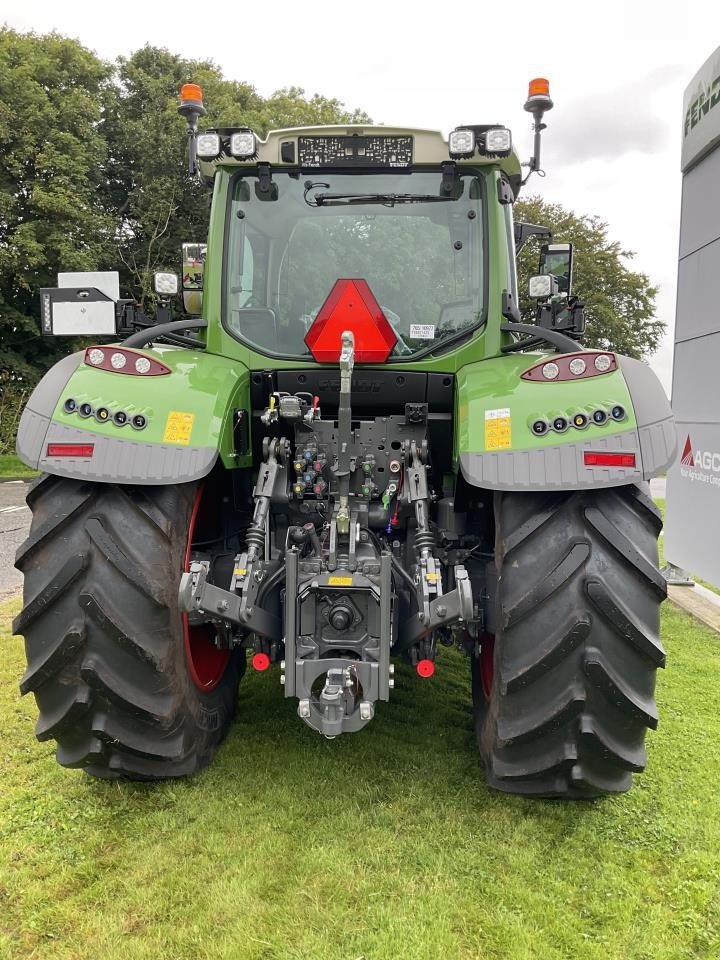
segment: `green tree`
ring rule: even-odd
[[[336,100],[316,95],[306,100],[303,90],[294,87],[276,92],[264,100],[250,84],[227,80],[213,62],[186,60],[166,50],[147,45],[129,57],[118,59],[118,90],[104,125],[110,153],[108,185],[108,204],[117,211],[118,252],[123,280],[130,293],[143,302],[150,294],[152,273],[157,269],[178,267],[181,242],[206,239],[209,207],[207,188],[187,176],[185,122],[177,113],[179,88],[186,82],[197,82],[203,89],[207,114],[201,121],[200,127],[247,126],[263,136],[269,128],[314,123],[368,121],[362,112],[349,112]]]
[[[574,246],[574,270],[573,291],[585,304],[587,327],[583,342],[590,347],[614,350],[633,357],[642,358],[651,355],[658,346],[666,325],[655,315],[655,300],[658,290],[644,273],[633,271],[627,264],[634,254],[608,238],[608,225],[595,216],[578,215],[557,204],[547,203],[537,196],[519,200],[515,205],[514,214],[516,222],[523,221],[550,227],[556,242],[572,242]],[[528,278],[537,272],[539,246],[536,241],[527,242],[519,258],[520,307],[525,322],[534,320],[536,303],[527,296]]]
[[[0,367],[6,396],[11,382],[31,383],[67,350],[67,344],[41,338],[38,323],[38,287],[55,285],[58,270],[97,270],[106,260],[113,241],[113,221],[98,198],[104,175],[107,147],[99,125],[111,90],[111,69],[77,42],[54,35],[19,34],[0,28],[0,140],[3,144],[3,160],[0,170]]]

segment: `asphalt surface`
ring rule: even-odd
[[[22,586],[22,576],[14,567],[15,552],[27,535],[31,519],[31,513],[25,502],[28,484],[22,481],[0,482],[0,601],[19,591]]]

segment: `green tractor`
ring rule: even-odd
[[[204,110],[200,88],[186,84],[179,108],[188,125],[190,170],[213,189],[208,243],[185,246],[182,292],[175,274],[156,274],[160,306],[152,320],[119,294],[118,274],[60,275],[57,288],[41,290],[41,325],[47,335],[93,335],[107,341],[65,357],[40,382],[22,415],[17,445],[21,459],[43,473],[28,493],[33,527],[16,560],[24,575],[24,606],[13,627],[25,637],[28,666],[20,687],[38,700],[37,738],[56,741],[58,763],[101,777],[151,780],[191,774],[208,764],[232,721],[246,664],[275,678],[308,726],[329,739],[360,730],[373,720],[377,702],[392,700],[395,660],[408,663],[430,683],[440,645],[455,645],[469,657],[476,736],[488,783],[497,790],[544,797],[582,798],[625,791],[645,764],[645,729],[656,727],[655,674],[666,658],[659,637],[659,606],[667,593],[656,553],[661,520],[644,483],[668,468],[675,451],[675,426],[663,389],[645,363],[582,345],[583,305],[572,294],[572,249],[540,226],[513,222],[513,204],[524,181],[509,129],[496,125],[466,125],[450,133],[367,125],[286,129],[260,139],[247,128],[197,131]],[[530,293],[538,300],[536,323],[520,322],[515,254],[532,235],[545,241]],[[528,174],[538,169],[543,114],[552,106],[546,81],[533,81],[525,108],[534,116],[535,147]],[[173,296],[183,292],[186,318],[174,319]]]

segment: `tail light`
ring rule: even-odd
[[[61,457],[92,458],[94,451],[94,444],[78,444],[52,443],[47,445],[47,457]]]
[[[592,452],[584,452],[584,466],[598,466],[619,467],[634,468],[636,465],[636,454],[618,453]]]
[[[155,359],[138,352],[114,346],[87,347],[83,362],[89,366],[113,372],[137,376],[157,376],[171,373],[170,368]]]
[[[587,351],[548,358],[533,365],[521,374],[521,379],[539,382],[552,382],[574,380],[597,376],[617,370],[617,362],[614,354],[607,352],[591,352]]]

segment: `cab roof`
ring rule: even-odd
[[[521,169],[519,156],[513,147],[509,155],[504,157],[482,155],[476,149],[473,156],[468,158],[450,158],[447,139],[439,131],[420,128],[363,124],[296,127],[270,131],[264,139],[256,137],[257,150],[253,157],[243,160],[232,157],[228,150],[213,160],[198,159],[202,178],[210,182],[218,168],[251,168],[261,163],[269,163],[273,169],[298,168],[311,172],[329,168],[342,169],[348,173],[384,169],[408,169],[425,166],[437,166],[450,161],[460,166],[497,166],[506,174],[516,197],[520,189]],[[360,155],[339,164],[333,161],[308,164],[300,162],[300,142],[308,138],[331,138],[333,142],[352,144],[353,140],[380,138],[409,138],[411,162],[407,163],[364,162]],[[215,132],[228,139],[234,133],[247,131],[247,128],[215,128],[203,132],[210,133]],[[474,126],[476,132],[502,126],[501,124]]]

